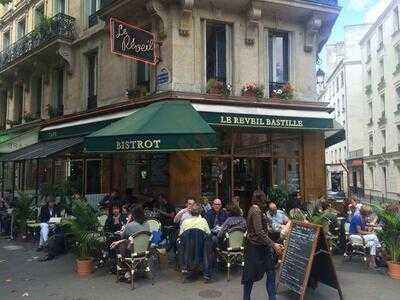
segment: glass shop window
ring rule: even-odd
[[[95,159],[93,160],[87,160],[86,163],[86,194],[100,194],[101,192],[101,171],[102,161],[100,160]]]

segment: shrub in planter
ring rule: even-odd
[[[219,81],[215,79],[211,79],[207,82],[207,86],[206,89],[208,94],[214,95],[218,95],[229,96],[231,93],[231,86],[228,85],[221,81]]]
[[[36,219],[37,216],[35,214],[33,199],[32,197],[25,193],[18,193],[17,199],[14,211],[13,212],[14,215],[17,232],[24,238],[26,235],[27,225],[27,221],[30,219]]]
[[[256,83],[246,83],[242,88],[241,90],[242,96],[249,97],[254,97],[258,99],[264,98],[264,86],[255,84]]]
[[[293,99],[293,95],[294,89],[290,84],[291,83],[286,83],[281,86],[281,87],[273,89],[271,96],[273,98],[277,98],[285,100],[289,100]]]
[[[400,211],[392,208],[388,207],[383,209],[382,208],[378,209],[377,213],[382,223],[382,230],[378,233],[381,240],[385,248],[390,256],[390,261],[388,261],[388,275],[395,279],[400,279]]]
[[[93,258],[98,252],[105,240],[99,230],[99,222],[95,210],[88,204],[84,202],[77,202],[73,207],[73,214],[74,218],[66,221],[67,227],[67,231],[72,237],[74,244],[74,249],[77,255],[76,266],[76,270],[79,275],[88,275],[94,271],[94,265]]]

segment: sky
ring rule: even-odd
[[[344,36],[344,26],[349,25],[365,23],[373,23],[385,9],[391,0],[338,0],[339,4],[342,8],[341,12],[332,30],[332,32],[327,44],[335,43],[343,40]],[[322,61],[321,66],[322,69],[325,69],[326,56],[324,48],[320,55]]]

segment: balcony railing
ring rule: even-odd
[[[350,151],[349,154],[349,159],[351,159],[362,158],[363,156],[363,149],[356,149],[358,150]]]
[[[18,59],[27,55],[56,39],[62,39],[68,41],[73,41],[75,37],[75,20],[73,17],[60,13],[46,21],[43,21],[38,27],[18,40],[0,53],[0,71],[3,70]]]

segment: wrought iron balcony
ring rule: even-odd
[[[53,41],[59,39],[71,42],[75,37],[75,20],[73,17],[60,13],[49,19],[44,19],[35,29],[18,40],[0,53],[0,72],[17,61],[19,59],[30,54],[34,51],[39,49],[44,46]]]

